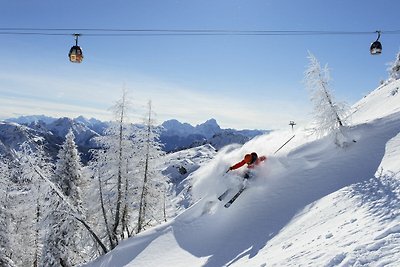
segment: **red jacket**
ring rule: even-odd
[[[266,160],[268,158],[265,156],[261,156],[257,158],[257,159],[254,163],[250,164],[246,167],[251,169],[257,166],[262,162]],[[246,164],[246,162],[244,158],[243,160],[230,167],[229,170],[234,170],[239,168]]]

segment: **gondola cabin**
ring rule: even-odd
[[[378,41],[376,41],[371,44],[370,51],[371,55],[378,55],[382,53],[382,46],[380,42]]]
[[[83,53],[81,48],[79,48],[81,47],[76,45],[72,47],[71,48],[69,52],[69,60],[74,63],[81,63],[83,59]]]
[[[380,42],[379,41],[381,31],[380,33],[380,31],[376,31],[377,34],[378,32],[378,36],[375,42],[372,43],[370,47],[370,51],[371,55],[380,55],[382,52],[382,46]]]
[[[83,54],[82,50],[80,46],[78,46],[78,36],[79,38],[80,34],[74,34],[75,38],[75,45],[71,47],[71,48],[68,55],[69,56],[69,60],[74,63],[81,63],[83,59]]]

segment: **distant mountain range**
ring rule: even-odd
[[[25,116],[17,118],[13,118],[0,122],[0,153],[3,155],[9,153],[10,149],[17,149],[20,144],[27,141],[32,146],[44,146],[51,156],[55,156],[67,133],[71,128],[75,136],[75,140],[79,150],[82,154],[83,162],[87,162],[90,157],[89,150],[97,147],[94,138],[103,135],[110,122],[104,122],[93,118],[87,119],[82,116],[73,119],[69,118],[54,118],[41,115]],[[203,123],[195,126],[175,120],[165,121],[161,126],[160,142],[166,152],[172,152],[207,144],[211,144],[214,148],[219,149],[226,145],[234,143],[243,144],[258,135],[270,132],[266,130],[247,130],[221,129],[215,119],[211,119]]]
[[[44,121],[35,119],[38,116],[32,116],[32,120],[30,120],[26,117],[8,120],[0,122],[0,155],[9,155],[12,149],[19,151],[21,143],[27,143],[34,150],[40,146],[44,148],[47,153],[53,158],[55,158],[58,152],[60,145],[65,141],[65,136],[71,128],[75,136],[75,141],[79,150],[82,154],[82,161],[87,162],[90,156],[89,150],[97,147],[97,146],[93,138],[101,135],[76,119],[65,118],[53,119],[46,118]]]
[[[210,144],[217,149],[219,149],[226,145],[234,143],[244,144],[255,136],[270,132],[266,130],[247,130],[221,129],[220,127],[215,119],[211,119],[201,124],[194,126],[187,123],[182,123],[174,119],[166,121],[161,125],[163,129],[160,136],[160,140],[164,145],[165,151],[170,152],[198,146],[206,144]]]

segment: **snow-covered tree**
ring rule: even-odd
[[[399,51],[396,56],[396,60],[390,63],[389,64],[389,69],[388,67],[389,75],[389,80],[395,80],[400,79],[400,51]]]
[[[161,144],[159,140],[159,132],[154,122],[151,103],[149,100],[148,107],[148,112],[143,127],[137,127],[135,134],[135,150],[138,157],[139,176],[143,177],[140,187],[140,196],[138,220],[136,233],[140,233],[147,225],[151,225],[155,221],[161,221],[164,215],[163,209],[164,203],[159,200],[164,199],[164,195],[166,182],[165,178],[160,171],[159,164],[164,154],[161,148]]]
[[[48,205],[46,217],[46,232],[44,242],[42,262],[42,266],[73,266],[80,262],[80,257],[79,253],[82,249],[81,243],[83,232],[80,224],[71,213],[72,213],[70,205],[81,210],[81,200],[80,187],[82,183],[82,168],[79,155],[72,130],[70,130],[66,136],[66,139],[61,148],[58,154],[58,158],[56,165],[55,173],[53,177],[53,182],[60,190],[63,196],[67,199],[68,203],[65,203],[65,199],[59,197],[56,191],[50,190],[48,197]]]
[[[44,238],[44,244],[43,248],[41,266],[71,266],[70,261],[68,258],[69,252],[68,248],[71,241],[69,235],[74,233],[74,227],[70,228],[68,216],[69,216],[69,208],[58,198],[56,193],[51,190],[48,196],[49,200],[48,202],[48,206],[51,210],[46,217],[46,230]]]
[[[10,185],[9,184],[10,179],[9,175],[10,171],[8,165],[0,157],[0,266],[9,267],[14,267],[15,265],[13,261],[11,260],[12,250],[10,239],[11,235],[10,230],[10,219],[11,217],[9,209],[9,198],[8,193]]]
[[[69,197],[73,205],[77,206],[77,207],[81,205],[81,197],[80,188],[82,184],[82,166],[78,150],[74,140],[75,137],[71,129],[70,129],[66,136],[65,142],[63,144],[58,154],[58,160],[57,160],[54,178],[54,183],[58,185],[62,191],[65,196]]]
[[[101,148],[94,151],[93,159],[90,164],[94,172],[95,186],[93,190],[96,194],[96,199],[98,204],[92,212],[94,218],[101,219],[101,223],[98,224],[106,234],[109,247],[112,249],[118,244],[120,240],[129,236],[133,232],[129,224],[128,219],[134,206],[135,188],[135,178],[133,174],[134,166],[134,155],[132,137],[132,127],[128,122],[128,113],[130,106],[130,102],[127,96],[127,92],[123,91],[122,98],[112,107],[115,117],[115,121],[105,130],[105,136],[96,138]],[[100,218],[96,214],[101,214]]]
[[[315,56],[310,53],[308,57],[310,61],[305,73],[305,84],[310,93],[310,98],[314,108],[315,127],[313,130],[320,136],[322,136],[331,133],[340,133],[342,128],[345,124],[344,120],[347,108],[345,104],[336,102],[332,93],[331,90],[329,70],[326,65],[323,69]],[[340,144],[342,138],[337,135],[336,141]]]
[[[53,171],[53,167],[41,146],[35,148],[28,143],[23,143],[18,151],[14,151],[14,155],[17,160],[13,164],[12,185],[11,189],[13,192],[10,197],[10,207],[12,211],[12,222],[11,226],[13,235],[12,244],[14,251],[12,259],[18,266],[39,266],[41,255],[41,248],[42,244],[41,239],[42,234],[41,221],[43,216],[45,192],[49,189],[35,170],[40,169],[44,175],[51,176]]]

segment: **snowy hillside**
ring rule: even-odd
[[[354,106],[351,125],[345,131],[350,141],[345,148],[335,146],[332,135],[317,140],[303,130],[298,130],[294,139],[278,153],[274,155],[274,151],[291,136],[291,132],[277,132],[255,138],[244,145],[226,147],[217,154],[214,159],[191,174],[193,198],[198,200],[173,220],[123,242],[114,250],[88,265],[92,267],[149,266],[307,266],[397,266],[400,261],[400,145],[400,94],[396,93],[400,85],[399,81],[377,89]],[[225,170],[232,164],[240,160],[244,154],[252,151],[269,156],[267,162],[260,167],[255,178],[251,180],[249,186],[231,207],[227,209],[215,198],[229,187],[234,188],[240,181],[240,171],[225,174]]]
[[[35,151],[37,146],[43,146],[50,156],[54,159],[58,152],[60,146],[64,140],[67,133],[71,128],[75,136],[75,140],[79,147],[79,150],[82,154],[82,161],[87,162],[89,155],[88,150],[99,146],[95,143],[93,138],[100,135],[85,125],[79,122],[69,118],[60,118],[47,123],[40,120],[38,121],[34,120],[25,125],[21,125],[13,122],[0,122],[0,152],[6,155],[10,153],[10,150],[20,150],[20,145],[23,143],[29,143]],[[21,121],[37,118],[35,115],[31,117],[22,117]],[[43,118],[40,115],[38,118]]]
[[[170,216],[175,216],[190,205],[192,199],[191,198],[190,189],[192,181],[190,175],[202,166],[206,164],[215,157],[216,152],[215,148],[210,145],[205,145],[169,154],[166,157],[165,165],[162,173],[169,178],[169,184],[173,187],[170,191],[173,195],[173,199],[168,214]]]
[[[21,144],[24,143],[29,145],[33,151],[36,151],[39,146],[44,146],[46,151],[51,155],[56,155],[58,148],[56,144],[61,141],[58,138],[47,132],[41,133],[33,129],[26,126],[11,122],[0,122],[0,155],[4,155],[11,158],[11,150],[19,151],[21,148]]]

